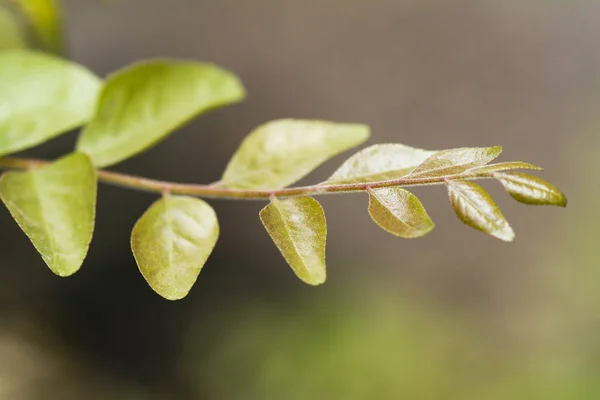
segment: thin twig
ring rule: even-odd
[[[407,176],[396,179],[363,183],[322,183],[308,186],[294,187],[272,190],[256,190],[236,189],[210,184],[192,184],[162,181],[99,169],[97,172],[98,180],[107,184],[144,191],[162,194],[166,191],[172,194],[188,195],[196,197],[241,200],[268,200],[271,196],[280,197],[288,197],[302,195],[314,196],[335,193],[363,192],[369,189],[375,189],[384,187],[407,186],[419,186],[441,184],[450,179],[457,179],[468,180],[489,178],[489,174],[467,173],[437,177],[413,177]],[[47,165],[51,162],[45,160],[25,158],[4,157],[0,159],[0,169],[28,169]]]

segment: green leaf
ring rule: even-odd
[[[169,300],[178,300],[183,298],[188,294],[198,277],[200,272],[211,253],[219,236],[219,227],[217,217],[212,207],[202,200],[190,197],[168,195],[155,202],[144,214],[134,226],[131,237],[131,247],[140,271],[152,289],[161,296]]]
[[[327,229],[325,215],[321,205],[311,197],[301,196],[281,200],[273,198],[270,204],[260,211],[260,218],[268,233],[285,259],[299,279],[310,285],[319,285],[325,282],[326,278],[325,251]]]
[[[14,0],[28,20],[29,24],[33,29],[37,37],[42,44],[44,49],[60,54],[63,50],[62,24],[61,17],[61,11],[59,5],[56,0]]]
[[[73,153],[46,166],[22,172],[9,172],[0,177],[0,197],[20,227],[26,234],[51,270],[59,276],[68,276],[76,272],[81,266],[86,256],[94,228],[96,193],[96,173],[88,157],[80,153]]]
[[[340,153],[363,143],[369,137],[369,129],[366,125],[337,123],[315,120],[302,120],[284,119],[270,122],[258,127],[247,136],[229,163],[222,178],[223,184],[231,188],[248,189],[276,189],[290,185],[305,176],[328,159]]]
[[[355,154],[346,161],[341,166],[327,181],[329,183],[355,183],[381,181],[395,179],[408,175],[416,167],[437,152],[414,148],[400,144],[382,144],[372,146],[362,150]]]
[[[459,219],[464,223],[469,226],[505,241],[512,241],[514,238],[514,232],[501,212],[488,193],[480,186],[472,182],[456,180],[449,180],[447,183],[450,201]]]
[[[369,206],[368,210],[371,217],[382,229],[394,235],[404,238],[415,238],[420,237],[428,233],[434,228],[434,224],[427,213],[419,199],[409,191],[396,187],[369,190]]]
[[[95,116],[79,137],[77,149],[89,155],[96,166],[105,167],[129,158],[151,147],[196,116],[216,108],[241,101],[245,94],[243,86],[235,75],[212,64],[163,60],[155,60],[134,65],[118,72],[109,78],[101,93]]]
[[[533,205],[552,205],[566,207],[567,200],[564,194],[554,186],[548,182],[538,177],[523,173],[514,172],[512,173],[494,173],[493,177],[498,179],[502,184],[507,192],[516,200],[522,203]]]
[[[485,165],[500,155],[502,148],[499,146],[484,148],[462,148],[440,151],[434,154],[414,169],[410,176],[413,177],[438,177],[459,174],[464,172],[474,167]]]
[[[45,54],[24,50],[8,50],[0,53],[0,155],[5,155],[33,147],[83,124],[91,117],[100,85],[99,79],[90,72],[79,65]]]
[[[482,166],[472,168],[466,171],[468,173],[489,174],[490,173],[511,170],[520,169],[543,170],[543,168],[524,162],[504,162]]]
[[[8,10],[0,7],[0,50],[19,48],[26,48],[27,46],[26,42],[23,37],[21,30],[13,14]]]

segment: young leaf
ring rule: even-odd
[[[46,166],[23,172],[9,172],[0,177],[0,197],[20,227],[26,234],[51,270],[59,276],[68,276],[78,271],[86,256],[93,232],[94,226],[96,195],[96,172],[87,156],[80,153],[74,153]]]
[[[412,177],[436,177],[459,174],[477,166],[485,165],[500,155],[502,148],[499,146],[484,148],[462,148],[440,151],[434,154],[414,169],[410,175]]]
[[[397,187],[387,188],[373,189],[369,191],[369,206],[368,210],[371,217],[382,229],[394,235],[404,238],[415,238],[420,237],[428,233],[434,228],[434,224],[428,215],[422,204],[416,196],[408,191]]]
[[[311,197],[303,196],[280,200],[274,198],[271,203],[260,211],[260,218],[268,233],[285,259],[299,279],[310,285],[319,285],[326,281],[325,251],[326,241],[326,223],[324,211],[319,203]]]
[[[504,162],[493,164],[475,167],[470,169],[464,172],[471,173],[488,174],[490,173],[503,171],[520,169],[543,170],[543,168],[524,162],[514,162]]]
[[[513,173],[494,173],[493,177],[498,179],[502,184],[507,192],[516,200],[522,203],[534,205],[552,205],[566,207],[567,200],[563,193],[550,183],[538,177],[523,173],[511,172]]]
[[[382,144],[372,146],[362,150],[352,156],[347,160],[341,166],[327,181],[329,183],[354,183],[380,181],[394,179],[407,175],[416,167],[436,152],[411,147],[399,144]]]
[[[134,226],[131,237],[131,247],[140,271],[147,282],[153,290],[161,296],[169,300],[178,300],[183,298],[189,293],[206,261],[214,248],[219,235],[219,227],[217,217],[212,207],[202,200],[190,197],[169,195],[158,200],[147,210]]]
[[[12,0],[19,6],[39,40],[43,44],[43,48],[55,53],[61,53],[63,49],[62,27],[61,20],[61,14],[59,5],[56,0]]]
[[[472,182],[456,180],[447,181],[447,183],[450,201],[459,219],[467,225],[505,241],[512,241],[514,237],[514,232],[488,193],[480,186]]]
[[[118,72],[109,78],[102,90],[95,116],[79,137],[77,149],[90,155],[95,166],[104,167],[114,164],[137,154],[156,144],[195,116],[216,108],[241,101],[245,94],[243,86],[236,76],[229,72],[211,64],[161,60],[157,60],[134,65]]]
[[[0,136],[0,156],[30,148],[40,144],[58,135],[83,124],[91,117],[101,82],[97,77],[79,65],[49,55],[31,51],[14,49],[0,52]]]
[[[354,124],[345,124],[314,120],[300,120],[284,119],[270,122],[258,127],[247,136],[229,163],[222,178],[223,184],[231,188],[248,189],[276,189],[290,185],[305,176],[328,159],[340,153],[363,143],[369,137],[369,129],[366,125]]]

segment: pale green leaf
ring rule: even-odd
[[[434,228],[434,224],[427,213],[419,199],[415,195],[408,191],[397,187],[383,188],[369,190],[369,206],[368,210],[371,217],[382,229],[394,235],[404,238],[415,238],[420,237],[428,233]]]
[[[566,207],[567,200],[564,194],[554,186],[548,182],[538,177],[523,173],[513,172],[511,173],[494,173],[493,177],[498,179],[502,184],[507,192],[516,200],[522,203],[534,205],[552,205]]]
[[[27,46],[26,42],[23,37],[21,29],[14,16],[10,11],[4,8],[0,8],[0,50],[19,48],[26,48]]]
[[[155,202],[136,223],[133,229],[131,237],[131,247],[140,271],[152,289],[161,296],[169,300],[176,300],[184,298],[189,292],[196,281],[202,268],[213,250],[219,235],[219,227],[217,217],[212,207],[202,200],[190,197],[168,195]]]
[[[78,65],[53,56],[26,50],[8,50],[0,53],[0,155],[5,155],[33,147],[83,124],[88,121],[92,114],[101,83],[99,79],[87,70]]]
[[[369,129],[366,125],[337,123],[315,120],[302,120],[284,119],[270,122],[258,127],[247,136],[229,163],[222,178],[223,184],[231,188],[248,189],[275,189],[287,186],[302,178],[330,158],[340,153],[363,143],[369,137]]]
[[[69,276],[77,271],[85,259],[94,229],[96,194],[96,173],[88,157],[80,153],[74,153],[46,166],[22,172],[9,172],[0,177],[0,197],[20,227],[26,234],[51,270],[59,276]]]
[[[465,172],[468,173],[487,174],[497,172],[510,170],[523,169],[537,170],[539,171],[544,169],[529,163],[523,162],[511,161],[513,162],[504,162],[475,167],[468,170]]]
[[[63,49],[63,45],[61,13],[60,7],[57,0],[13,0],[14,3],[18,5],[28,21],[38,39],[41,43],[43,48],[56,53],[61,53]]]
[[[329,183],[355,183],[381,181],[395,179],[402,177],[413,171],[415,167],[437,152],[414,148],[399,144],[382,144],[369,147],[358,152],[345,161],[342,165],[327,181]]]
[[[285,259],[299,279],[310,285],[319,285],[326,281],[325,249],[327,232],[325,214],[320,204],[311,197],[302,196],[286,199],[272,199],[272,202],[260,211],[260,218],[268,233]]]
[[[447,182],[450,201],[459,219],[467,225],[505,241],[512,241],[514,237],[514,233],[512,229],[489,194],[480,186],[472,182],[455,180],[451,180]]]
[[[485,165],[500,155],[502,148],[499,146],[484,148],[462,148],[439,151],[434,154],[413,170],[409,177],[438,177],[459,174],[464,172],[474,167]]]
[[[155,60],[134,65],[118,72],[109,78],[102,90],[95,116],[79,137],[77,149],[89,155],[96,166],[105,167],[133,156],[151,147],[196,116],[216,108],[241,101],[245,94],[243,86],[235,75],[212,64],[163,60]]]

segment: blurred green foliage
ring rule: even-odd
[[[22,48],[27,47],[20,28],[12,13],[8,9],[0,8],[0,50],[16,48]]]
[[[26,47],[38,49],[58,54],[64,53],[62,18],[62,9],[57,0],[0,0],[0,49],[19,47]],[[12,38],[8,46],[4,43],[8,38]]]
[[[191,381],[199,383],[212,399],[249,400],[268,399],[343,399],[347,400],[378,399],[497,399],[584,400],[600,398],[599,362],[595,369],[568,354],[545,353],[541,356],[530,351],[490,342],[475,323],[461,316],[442,313],[439,309],[403,299],[389,291],[379,291],[371,296],[362,294],[359,298],[315,298],[309,303],[294,307],[289,305],[253,304],[229,317],[220,330],[219,339],[206,358],[192,351],[186,355],[183,369]],[[206,327],[198,327],[198,331],[190,337],[191,349],[205,342],[197,337]]]

